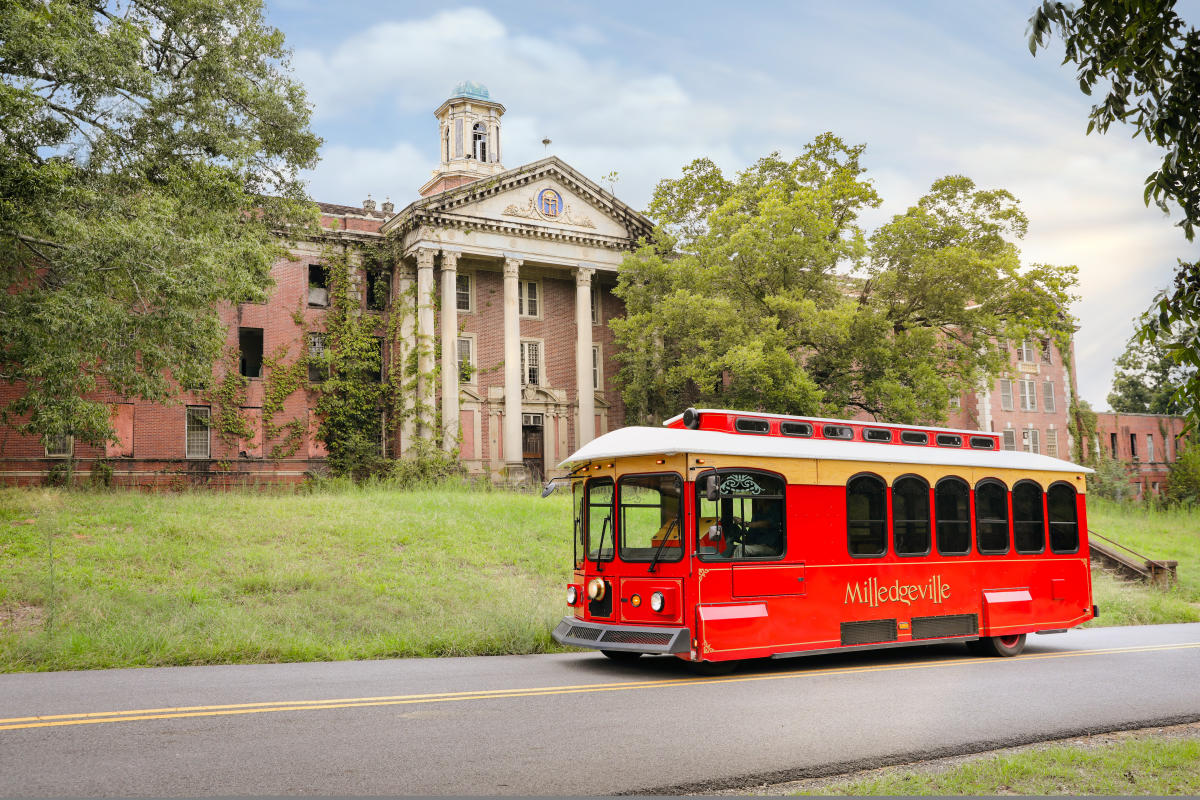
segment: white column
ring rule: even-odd
[[[436,251],[430,248],[420,248],[417,252],[417,328],[416,345],[418,349],[418,433],[422,438],[433,439],[434,435],[433,419],[435,398],[434,371],[434,258]]]
[[[519,289],[518,280],[521,259],[506,258],[504,270],[504,385],[505,411],[503,445],[504,460],[512,478],[524,477],[521,435],[522,393],[522,379],[520,367],[520,331],[518,293]]]
[[[592,281],[595,270],[587,267],[580,267],[575,270],[576,284],[576,325],[577,329],[576,346],[578,416],[578,425],[575,448],[577,449],[595,438],[595,405],[592,381],[592,330],[591,297]]]
[[[392,307],[402,314],[399,330],[399,352],[393,363],[393,369],[404,370],[409,358],[415,347],[414,333],[415,329],[415,307],[412,303],[412,289],[415,276],[411,265],[403,262],[396,270],[397,274],[393,284],[395,291]],[[400,430],[400,442],[399,451],[402,456],[410,450],[416,431],[416,422],[412,412],[415,398],[404,397],[402,411],[404,415]]]
[[[457,262],[460,253],[442,250],[442,276],[441,321],[442,446],[448,453],[457,447],[459,439],[459,372],[457,360],[457,345],[458,317],[456,299]]]

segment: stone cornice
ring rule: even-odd
[[[464,230],[493,232],[505,235],[587,245],[612,250],[631,250],[634,243],[629,239],[522,222],[512,222],[493,218],[479,217],[428,210],[422,210],[413,214],[405,228],[393,231],[397,236],[419,227],[452,228]]]

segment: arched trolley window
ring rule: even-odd
[[[1026,554],[1042,553],[1045,549],[1045,520],[1042,489],[1038,483],[1028,480],[1022,480],[1015,484],[1012,493],[1013,523],[1013,542],[1016,552]]]
[[[612,477],[597,477],[587,480],[585,507],[584,532],[588,560],[596,562],[613,560],[615,533],[613,523],[613,509],[614,487]]]
[[[902,556],[927,556],[931,550],[930,509],[930,495],[928,483],[922,478],[910,475],[901,477],[895,480],[892,487],[892,509],[893,543],[896,554]]]
[[[681,511],[682,481],[676,473],[623,476],[618,483],[618,533],[620,541],[620,558],[625,562],[648,561],[654,563],[680,561],[683,556],[681,529]]]
[[[853,556],[881,556],[885,553],[887,540],[886,503],[886,485],[882,478],[873,474],[861,474],[850,479],[847,485],[846,509],[849,553]]]
[[[1073,486],[1064,482],[1056,482],[1050,486],[1047,492],[1047,499],[1050,547],[1052,552],[1065,554],[1079,552],[1079,533],[1076,490]]]
[[[943,555],[969,555],[971,541],[970,518],[970,489],[966,481],[960,478],[951,476],[944,478],[937,483],[934,493],[935,519],[935,531],[938,554]]]
[[[781,476],[753,470],[721,470],[698,475],[696,482],[697,514],[697,552],[700,559],[707,561],[750,560],[778,560],[786,553],[785,481]]]
[[[1007,553],[1009,549],[1008,495],[1006,486],[998,480],[989,478],[978,482],[975,491],[976,541],[978,551],[982,554],[1000,554]]]

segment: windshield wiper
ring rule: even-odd
[[[603,572],[603,561],[602,557],[603,549],[603,542],[605,533],[608,529],[611,522],[611,516],[606,516],[603,523],[599,540],[597,545],[596,562],[597,566],[595,571],[599,572]]]
[[[661,553],[669,538],[671,531],[677,527],[679,521],[679,517],[675,517],[662,538],[648,569],[648,573],[653,573],[659,560]]]

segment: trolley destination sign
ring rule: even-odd
[[[935,574],[924,584],[902,584],[898,579],[890,585],[881,584],[877,578],[869,578],[859,583],[847,583],[844,604],[866,604],[873,608],[885,603],[902,603],[909,606],[915,600],[927,600],[940,605],[951,593],[950,586],[943,582],[940,575]]]

